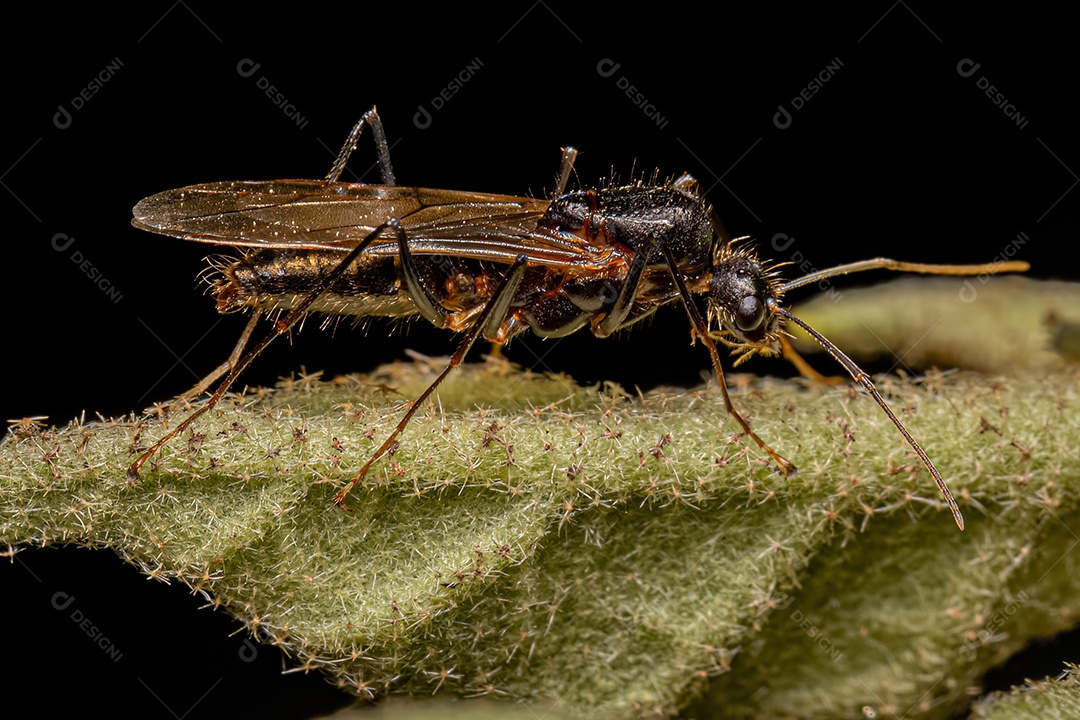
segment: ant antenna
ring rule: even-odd
[[[850,374],[852,378],[866,389],[918,455],[935,480],[950,509],[960,530],[964,530],[964,520],[952,493],[926,453],[905,427],[879,393],[867,374],[853,361],[830,341],[820,333],[786,309],[777,305],[770,299],[770,309],[784,318],[797,324],[812,337]]]

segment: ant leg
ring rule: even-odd
[[[719,353],[715,343],[709,334],[708,328],[692,298],[678,269],[677,263],[670,247],[662,246],[672,276],[677,286],[682,303],[687,312],[694,333],[706,346],[710,354],[715,374],[718,380],[727,411],[738,423],[746,434],[750,437],[774,460],[781,471],[788,476],[793,476],[796,472],[795,466],[776,452],[751,429],[745,419],[734,406],[729,395]]]
[[[398,221],[393,219],[376,228],[354,248],[343,259],[333,270],[325,275],[304,299],[283,318],[275,323],[274,329],[235,363],[230,362],[229,372],[209,400],[146,450],[132,463],[127,472],[128,482],[138,482],[141,467],[160,449],[218,403],[239,376],[264,349],[276,338],[289,332],[306,314],[311,305],[342,276],[362,252],[387,229],[397,227]]]
[[[509,269],[501,283],[485,307],[483,312],[475,323],[479,328],[481,333],[487,338],[498,337],[500,328],[506,319],[511,315],[510,306],[525,276],[527,256],[519,255]],[[458,353],[465,354],[459,349]]]
[[[253,333],[259,318],[259,313],[255,312],[249,320],[229,358],[193,387],[177,398],[183,400],[191,400],[201,395],[216,381],[235,367],[242,357],[243,352]]]
[[[837,385],[846,384],[847,380],[841,376],[827,376],[823,375],[813,368],[794,348],[786,337],[780,336],[780,344],[783,357],[793,365],[803,377],[813,382],[824,385]]]
[[[525,275],[527,258],[522,255],[517,258],[504,277],[492,297],[485,306],[483,311],[467,329],[461,343],[446,367],[417,399],[411,403],[409,409],[399,422],[393,431],[346,486],[336,494],[334,502],[341,507],[345,508],[345,500],[349,493],[364,477],[373,465],[396,444],[396,439],[405,428],[420,407],[442,382],[454,367],[459,365],[480,335],[490,331],[492,327],[497,328],[504,322],[510,311],[510,305]]]
[[[578,155],[578,151],[573,145],[562,148],[560,164],[554,187],[550,195],[553,201],[565,193],[571,175],[574,171],[574,163]],[[490,346],[489,356],[495,358],[504,358],[502,350],[504,342],[490,339],[497,336],[498,324],[490,332],[486,332],[484,336],[490,340]]]
[[[570,145],[562,149],[562,155],[559,170],[556,179],[556,183],[551,195],[553,200],[564,194],[570,178],[570,176],[574,169],[574,163],[578,154],[578,150]]]
[[[398,222],[393,227],[397,235],[401,267],[405,282],[406,289],[421,315],[438,328],[445,328],[448,312],[421,276],[414,257],[409,249],[407,234]]]
[[[337,182],[350,156],[355,149],[364,126],[367,125],[371,128],[376,148],[378,165],[382,184],[393,187],[396,183],[389,155],[389,149],[381,120],[374,106],[364,114],[351,131],[326,178],[330,182]]]
[[[637,251],[620,289],[610,309],[599,322],[593,324],[592,331],[598,337],[608,337],[623,326],[637,296],[638,290],[645,266],[652,251],[658,241],[654,237],[649,243]]]
[[[564,194],[569,183],[570,177],[574,170],[574,163],[578,155],[578,151],[573,145],[562,148],[560,164],[555,183],[550,197],[553,201]],[[504,358],[502,350],[504,342],[496,340],[490,340],[490,348],[489,355],[494,358]],[[495,331],[499,330],[497,327],[491,332],[486,332],[485,337],[489,338],[496,337]]]

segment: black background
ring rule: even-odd
[[[877,255],[932,262],[992,261],[1022,231],[1029,239],[1022,252],[1035,277],[1077,279],[1080,153],[1075,130],[1075,28],[1069,11],[1043,14],[1033,8],[996,13],[971,4],[942,11],[932,5],[869,3],[852,10],[794,5],[697,11],[682,5],[658,4],[630,13],[555,3],[430,11],[398,3],[291,6],[286,12],[248,3],[234,8],[193,2],[142,5],[132,12],[30,5],[5,44],[5,142],[0,159],[5,291],[2,418],[44,415],[57,424],[86,411],[119,416],[177,395],[227,356],[244,322],[237,316],[220,319],[196,278],[208,248],[137,231],[129,225],[131,207],[145,195],[199,181],[323,176],[356,118],[376,103],[388,131],[397,178],[403,184],[541,196],[553,181],[561,145],[577,145],[582,183],[653,170],[697,175],[731,233],[759,237],[764,255],[779,232],[796,239],[776,260],[798,253],[817,268]],[[20,679],[53,682],[58,692],[34,699],[37,708],[80,710],[91,704],[153,716],[213,717],[239,708],[284,717],[305,717],[349,701],[315,675],[282,675],[278,652],[260,647],[252,664],[239,657],[250,651],[236,622],[207,610],[183,588],[150,583],[109,555],[69,549],[26,552],[0,567],[0,607],[9,625],[0,672],[14,692]],[[689,349],[685,317],[670,309],[648,326],[603,342],[584,334],[555,343],[528,339],[510,347],[511,359],[535,367],[569,372],[585,383],[612,378],[629,385],[694,384],[708,365],[705,353]],[[368,370],[411,347],[430,354],[448,354],[454,339],[415,322],[406,333],[378,324],[369,333],[307,331],[262,356],[245,380],[264,385],[303,366],[332,374]],[[124,654],[114,663],[49,598],[65,591]],[[980,77],[995,85],[1024,119],[1022,128],[979,89]],[[71,260],[77,250],[122,297],[115,303]],[[372,145],[364,141],[350,166],[358,177],[374,182]],[[791,102],[830,64],[840,69],[798,110]],[[303,128],[259,88],[271,83],[303,119]],[[659,124],[619,88],[631,83],[663,120]],[[480,64],[438,110],[432,99]],[[100,76],[106,78],[81,106],[73,100]],[[781,104],[792,114],[786,129],[773,122]],[[980,65],[968,78],[957,71],[964,59]],[[413,122],[421,105],[431,114],[429,127]],[[1057,671],[1055,656],[1030,674]],[[788,372],[762,364],[757,372]]]

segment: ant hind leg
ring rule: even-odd
[[[389,149],[384,129],[374,105],[370,110],[365,113],[352,129],[326,178],[330,182],[337,182],[358,142],[365,124],[371,128],[376,148],[378,165],[382,184],[393,187],[396,183],[389,155]]]
[[[206,392],[212,384],[235,368],[243,356],[244,350],[250,340],[259,319],[259,313],[255,312],[249,320],[237,343],[228,359],[190,389],[178,396],[179,400],[190,401]]]

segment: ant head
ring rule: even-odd
[[[708,298],[708,323],[711,329],[715,320],[720,326],[715,338],[732,347],[743,348],[748,355],[760,352],[776,355],[781,332],[781,317],[777,312],[782,294],[774,267],[764,266],[750,246],[721,243],[715,254]]]

